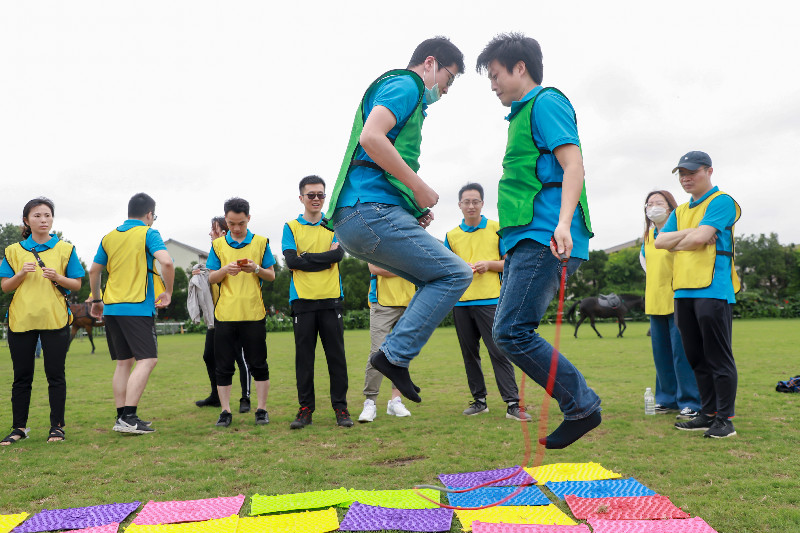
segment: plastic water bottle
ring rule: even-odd
[[[655,398],[651,388],[647,387],[644,395],[645,415],[655,415]]]

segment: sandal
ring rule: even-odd
[[[14,428],[11,433],[7,436],[1,441],[2,445],[11,445],[21,440],[28,438],[28,428],[22,429]]]
[[[56,426],[52,426],[49,433],[48,437],[47,442],[62,442],[66,440],[65,433],[62,427]],[[56,440],[50,440],[54,438]]]

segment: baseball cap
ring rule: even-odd
[[[681,157],[677,166],[672,171],[674,174],[678,169],[683,168],[687,170],[694,171],[703,166],[712,167],[712,162],[710,157],[707,153],[700,151],[691,151]]]

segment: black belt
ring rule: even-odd
[[[353,167],[358,167],[358,166],[370,168],[383,172],[384,172],[384,169],[375,163],[371,161],[361,160],[352,160],[350,166]]]

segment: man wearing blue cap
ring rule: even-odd
[[[704,437],[723,438],[737,435],[732,423],[738,378],[731,347],[732,325],[732,306],[740,285],[734,266],[734,225],[741,215],[741,209],[734,199],[711,184],[713,170],[710,156],[704,152],[692,151],[683,156],[672,172],[677,173],[682,187],[691,197],[691,201],[680,206],[673,211],[655,242],[655,248],[674,251],[673,287],[675,291],[675,319],[687,358],[694,371],[701,397],[700,414],[689,421],[675,423],[676,429],[687,431],[704,431]]]

